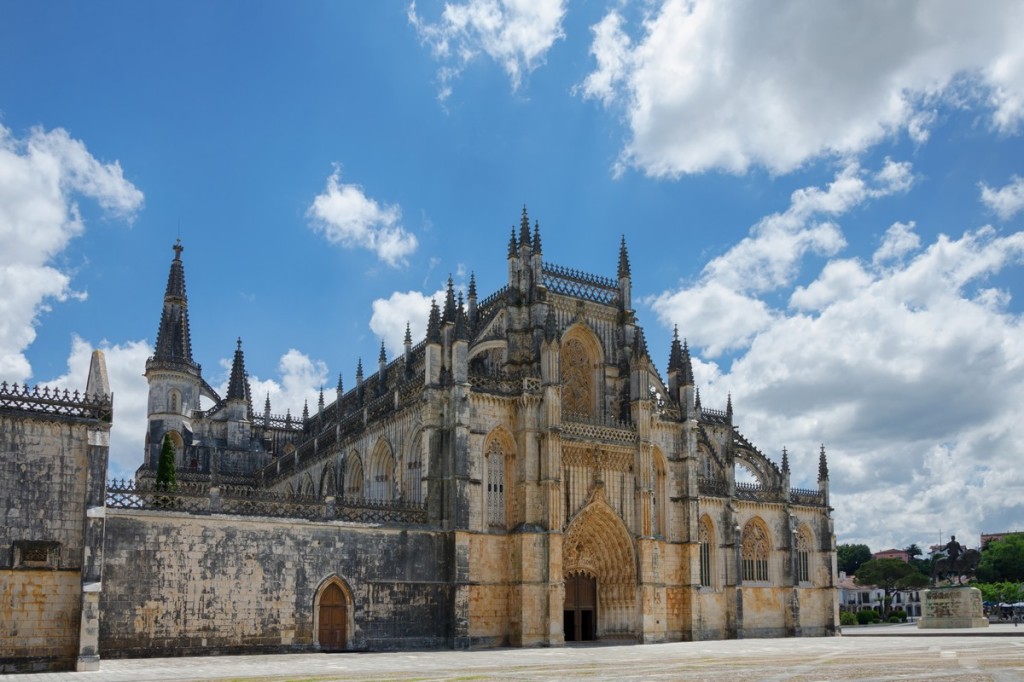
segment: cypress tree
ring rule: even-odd
[[[176,488],[175,463],[175,449],[170,434],[165,434],[163,442],[157,470],[156,479],[157,488],[161,490],[172,491]]]

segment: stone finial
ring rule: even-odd
[[[450,323],[454,323],[456,310],[455,303],[455,293],[453,279],[450,273],[447,282],[447,288],[445,301],[445,305],[441,321],[443,324]]]
[[[477,291],[475,279],[475,274],[471,272],[468,288],[468,299],[473,300],[477,299]]]
[[[641,327],[637,326],[634,333],[633,352],[633,358],[640,359],[649,357],[645,337]]]
[[[304,405],[302,415],[302,420],[304,424],[309,420],[308,400],[304,400]]]
[[[534,227],[532,248],[535,255],[541,255],[541,240],[539,226],[539,220],[535,220]]]
[[[381,365],[385,364],[387,362],[387,358],[385,344],[383,338],[381,341],[379,354],[378,361]]]
[[[426,339],[428,343],[441,344],[440,319],[440,312],[436,300],[432,298],[427,328]]]
[[[363,372],[363,367],[361,361],[361,357],[357,359],[357,364],[356,377],[357,385],[361,385],[364,377]]]
[[[325,404],[323,387],[321,384],[320,388],[318,402],[318,412],[322,412],[324,408]]]
[[[343,386],[343,379],[342,374],[340,371],[338,375],[338,380],[336,390],[337,395],[339,399],[343,394],[344,391]]]
[[[271,406],[270,395],[267,391],[266,398],[264,408],[264,414],[265,420],[269,420],[270,415],[271,411]],[[269,427],[269,421],[265,422],[265,426]]]
[[[244,357],[240,336],[236,342],[236,346],[230,374],[229,385],[226,400],[242,400],[246,399],[247,390],[246,386],[247,380],[244,364]]]
[[[783,473],[789,473],[790,469],[787,447],[783,447],[782,454],[782,463],[781,468]]]
[[[673,337],[670,350],[670,354],[668,366],[668,370],[670,373],[674,371],[681,371],[683,367],[682,348],[678,332],[678,326],[676,325],[673,330]]]
[[[407,321],[407,323],[403,343],[407,351],[411,347],[412,343],[411,330],[410,322]]]
[[[514,225],[511,229],[511,235],[509,243],[508,254],[508,258],[511,259],[517,257],[518,246],[517,244],[515,232],[515,228]]]
[[[86,395],[92,397],[106,397],[111,395],[107,370],[105,363],[105,357],[102,351],[97,349],[92,352],[85,390]]]
[[[700,410],[701,408],[701,401],[700,396],[699,387],[695,389],[695,409]]]
[[[179,238],[177,238],[175,244],[171,247],[175,254],[174,260],[180,260],[181,254],[184,249],[179,236]]]
[[[731,397],[731,392],[729,392],[727,398],[726,415],[731,418],[733,415],[733,407]]]
[[[459,305],[456,312],[455,320],[454,339],[458,341],[469,341],[469,335],[468,324],[460,293],[460,298]]]
[[[821,444],[819,457],[818,476],[818,482],[826,481],[829,479],[829,475],[825,448],[824,444]]]
[[[694,377],[691,358],[686,339],[683,339],[682,353],[683,359],[683,370],[681,383],[684,385],[693,385],[694,381]]]
[[[181,362],[188,365],[192,364],[190,331],[184,270],[180,255],[182,248],[179,238],[175,245],[175,257],[172,261],[169,271],[162,312],[153,357],[164,362]]]
[[[526,204],[523,205],[520,229],[520,235],[519,239],[520,247],[531,248],[531,238],[529,221]]]
[[[621,239],[618,266],[618,277],[621,279],[630,277],[630,264],[624,234]]]
[[[554,306],[549,302],[545,320],[544,331],[546,340],[551,341],[556,341],[558,338],[558,327]]]

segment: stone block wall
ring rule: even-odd
[[[311,650],[317,647],[314,606],[319,588],[334,575],[350,588],[353,614],[348,648],[358,650],[409,649],[451,646],[451,591],[447,573],[451,561],[450,537],[438,531],[386,529],[349,523],[254,517],[188,515],[181,512],[108,510],[105,552],[105,587],[101,597],[100,647],[104,655],[113,657]]]
[[[78,652],[81,589],[79,571],[37,570],[5,570],[0,570],[0,673],[30,672],[72,668]]]

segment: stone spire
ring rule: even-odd
[[[469,341],[469,334],[468,323],[465,310],[463,297],[460,291],[458,298],[458,303],[455,318],[454,340]]]
[[[475,275],[472,271],[468,287],[468,292],[467,296],[469,300],[474,301],[477,297],[477,291],[475,279]]]
[[[302,422],[304,426],[308,422],[309,418],[308,400],[304,400],[304,405],[302,415]]]
[[[318,404],[318,413],[322,413],[324,409],[325,405],[323,386],[321,385],[319,393]]]
[[[86,396],[92,399],[110,397],[111,395],[104,353],[98,349],[92,351],[85,390]]]
[[[682,348],[679,337],[678,330],[678,326],[674,326],[673,335],[668,366],[669,373],[674,371],[681,372],[683,368]]]
[[[782,463],[781,468],[783,473],[787,475],[790,471],[790,468],[787,449],[783,446],[782,457]]]
[[[440,322],[440,312],[436,300],[432,298],[427,328],[426,339],[428,343],[441,344]]]
[[[683,339],[682,355],[683,359],[683,366],[682,381],[683,385],[694,385],[694,377],[691,358],[686,339]]]
[[[337,387],[336,388],[337,398],[339,402],[344,392],[343,383],[343,377],[341,372],[339,372],[338,377]]]
[[[264,407],[264,428],[270,428],[271,410],[271,406],[270,395],[267,391]]]
[[[619,279],[631,277],[630,269],[630,264],[625,239],[623,234],[621,241],[618,264],[618,275]]]
[[[378,360],[378,362],[382,365],[386,364],[387,358],[385,344],[384,340],[382,338],[381,342]]]
[[[637,326],[634,333],[633,350],[632,348],[633,356],[636,359],[649,358],[645,337],[641,327]]]
[[[731,397],[731,392],[729,392],[727,397],[726,416],[731,420],[733,413],[733,407]]]
[[[821,482],[828,481],[829,477],[825,448],[824,444],[821,444],[819,457],[818,474],[818,481]]]
[[[453,280],[450,274],[447,283],[447,289],[443,314],[442,319],[442,324],[450,323],[454,323],[455,319],[455,294]]]
[[[247,378],[244,365],[244,355],[242,349],[242,343],[239,336],[236,343],[236,349],[234,354],[226,400],[245,400],[247,392],[246,388]]]
[[[356,380],[357,386],[361,386],[363,382],[364,376],[363,372],[363,368],[360,357],[357,361]]]
[[[520,228],[519,246],[522,248],[531,249],[531,237],[529,220],[525,203],[523,206]]]
[[[699,388],[695,388],[695,409],[700,410],[701,408],[701,401],[700,397]]]
[[[532,247],[534,255],[541,255],[541,240],[539,228],[539,220],[535,220],[534,226]]]
[[[555,341],[558,337],[557,319],[555,313],[554,306],[548,303],[548,307],[544,327],[545,339],[549,341]]]
[[[471,272],[468,288],[467,301],[467,319],[471,330],[475,332],[478,317],[477,314],[477,291],[475,279],[475,274]]]
[[[179,238],[173,246],[175,254],[170,267],[154,355],[155,360],[167,362],[176,362],[193,365],[184,271],[181,256],[183,247]]]
[[[404,337],[403,344],[407,352],[408,352],[412,345],[411,326],[409,321],[407,321],[407,324]]]
[[[514,225],[511,229],[511,235],[509,243],[508,254],[508,258],[511,259],[517,257],[518,245],[516,240],[515,231]]]

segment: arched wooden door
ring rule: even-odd
[[[597,580],[591,576],[581,573],[573,573],[565,578],[565,599],[563,617],[564,637],[565,641],[592,641],[596,639],[597,627]]]
[[[318,639],[321,649],[327,651],[345,650],[347,638],[347,607],[345,597],[339,585],[332,583],[325,588],[321,597],[319,605],[319,635]]]

